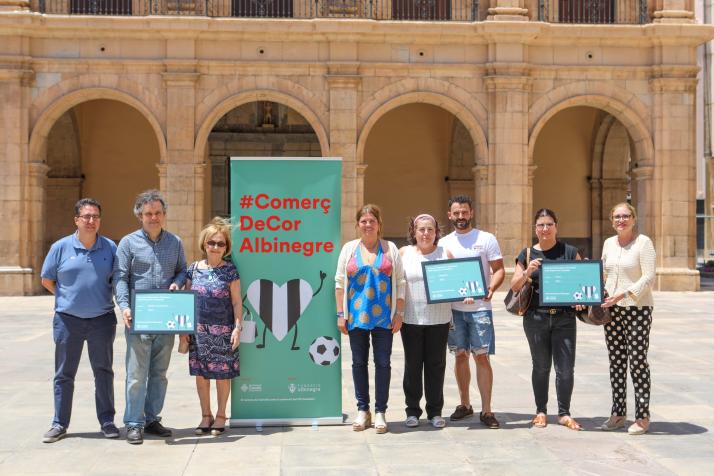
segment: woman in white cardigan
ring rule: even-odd
[[[625,427],[627,394],[626,389],[628,359],[635,394],[636,420],[628,429],[628,433],[634,435],[644,434],[649,430],[650,418],[649,404],[651,389],[650,371],[647,356],[652,318],[653,301],[651,287],[655,277],[655,250],[651,239],[635,231],[637,217],[635,208],[628,203],[620,203],[611,210],[612,225],[617,234],[604,242],[602,257],[606,279],[606,289],[609,295],[602,307],[610,307],[613,320],[604,328],[610,363],[610,378],[612,390],[612,405],[611,416],[600,428],[606,432]]]
[[[346,243],[341,250],[335,277],[335,293],[337,313],[337,325],[341,333],[349,336],[352,359],[352,369],[358,413],[353,425],[354,431],[362,431],[371,425],[368,371],[368,356],[371,338],[375,368],[375,417],[374,426],[377,433],[387,432],[386,414],[391,374],[391,355],[393,336],[401,328],[404,308],[405,280],[400,255],[395,244],[381,238],[382,226],[381,211],[376,205],[366,204],[356,213],[356,226],[361,238]]]

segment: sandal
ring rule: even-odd
[[[209,422],[207,426],[201,426],[199,425],[195,430],[195,434],[199,436],[207,434],[211,432],[211,427],[214,422],[214,419],[212,414],[203,414],[202,417],[209,420]],[[203,419],[202,422],[200,423],[203,423]]]
[[[376,434],[383,434],[388,432],[388,428],[384,412],[375,412],[375,419],[374,426]]]
[[[223,413],[223,415],[217,414],[214,423],[219,419],[223,419],[223,425],[220,427],[211,426],[211,434],[214,436],[218,436],[225,432],[225,427],[226,417]]]
[[[628,435],[641,435],[647,433],[649,430],[649,419],[637,419],[628,429]]]
[[[369,411],[359,410],[357,416],[352,425],[353,431],[362,431],[371,426],[371,414]]]
[[[540,428],[545,428],[547,425],[547,418],[546,414],[542,413],[538,413],[532,420],[531,423],[533,427]]]
[[[560,417],[558,421],[559,424],[568,428],[572,430],[579,431],[583,430],[582,429],[581,425],[571,417],[569,415],[565,415],[561,417]]]

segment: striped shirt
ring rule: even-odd
[[[186,260],[181,240],[175,234],[162,230],[157,240],[153,242],[142,228],[122,238],[118,246],[116,258],[114,264],[113,275],[114,289],[117,303],[122,311],[130,307],[130,291],[135,289],[139,290],[154,289],[168,289],[171,284],[176,283],[180,288],[186,283]]]

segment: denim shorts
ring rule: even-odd
[[[465,312],[452,309],[453,325],[449,332],[448,339],[448,346],[450,351],[455,353],[462,352],[470,352],[475,355],[484,354],[495,355],[495,336],[491,310],[487,310],[472,312]]]

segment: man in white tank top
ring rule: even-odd
[[[480,257],[484,272],[488,295],[482,300],[459,302],[452,303],[453,326],[449,333],[449,348],[455,355],[455,374],[460,396],[460,403],[449,419],[456,421],[473,415],[473,409],[470,403],[469,387],[471,378],[469,354],[473,355],[476,365],[476,376],[482,404],[480,419],[487,428],[498,429],[500,425],[491,408],[493,374],[488,355],[495,353],[495,339],[491,305],[490,301],[495,291],[503,282],[505,275],[501,251],[494,235],[472,227],[473,211],[471,197],[457,196],[449,200],[448,216],[455,230],[439,242],[456,258]]]

